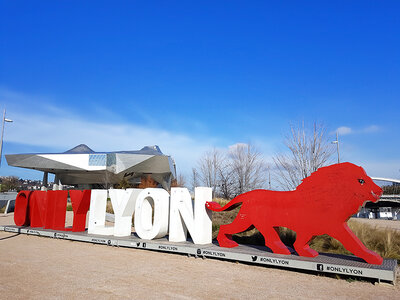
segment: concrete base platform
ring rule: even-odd
[[[154,240],[144,240],[139,238],[134,233],[129,237],[102,236],[89,234],[86,232],[79,232],[57,231],[39,228],[11,226],[0,226],[0,230],[10,232],[55,238],[100,244],[111,246],[124,247],[191,255],[198,257],[207,257],[270,266],[292,269],[305,270],[320,273],[329,273],[364,278],[368,278],[395,283],[396,275],[397,261],[393,259],[384,259],[383,264],[379,266],[368,264],[358,257],[324,253],[314,258],[308,258],[295,255],[282,255],[269,252],[267,248],[261,246],[243,245],[233,248],[222,248],[215,244],[201,245],[196,245],[191,242],[172,243],[165,238]]]

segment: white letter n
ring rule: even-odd
[[[170,215],[170,222],[169,241],[174,242],[182,242],[187,240],[187,232],[188,230],[195,244],[208,244],[212,242],[212,230],[211,211],[206,209],[205,203],[212,200],[212,189],[207,187],[196,187],[195,191],[194,212],[192,201],[189,192],[186,188],[171,188]]]

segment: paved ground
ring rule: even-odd
[[[0,263],[0,294],[2,299],[82,298],[137,298],[152,299],[156,298],[169,299],[254,299],[310,299],[398,299],[400,292],[400,284],[399,277],[395,286],[374,284],[360,281],[350,282],[344,280],[291,271],[242,264],[209,259],[203,259],[136,249],[116,248],[85,243],[0,232],[0,251],[2,259]],[[13,224],[12,215],[7,217],[0,216],[0,225]]]

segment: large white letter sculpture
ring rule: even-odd
[[[135,209],[136,200],[139,194],[144,189],[128,189],[124,190],[122,189],[110,189],[109,194],[113,208],[115,217],[114,232],[114,236],[130,236],[132,229],[132,216]]]
[[[206,209],[205,203],[212,200],[212,192],[211,188],[203,187],[196,187],[195,190],[194,211],[191,197],[188,190],[185,188],[171,188],[171,200],[169,241],[174,242],[182,242],[187,240],[187,231],[188,229],[195,244],[208,244],[212,242],[212,228],[211,211]]]
[[[107,190],[92,190],[91,192],[90,209],[89,213],[88,232],[89,234],[108,235],[114,235],[114,227],[112,226],[106,227],[105,224],[106,209],[107,201]]]
[[[134,221],[134,225],[136,233],[140,238],[149,240],[163,237],[168,234],[169,227],[169,241],[174,242],[184,242],[187,238],[187,231],[189,231],[194,243],[197,244],[210,244],[212,241],[212,228],[211,211],[207,209],[205,203],[212,200],[212,192],[211,188],[205,187],[195,187],[195,200],[193,205],[189,191],[185,188],[171,188],[171,197],[166,190],[157,188],[118,190],[120,189],[100,190],[92,190],[91,194],[88,229],[88,234],[124,236],[130,236],[132,229],[132,218],[133,212],[135,217]],[[115,222],[114,226],[105,226],[106,209],[107,201],[107,193],[109,193],[115,216]]]
[[[134,224],[135,230],[138,236],[143,239],[151,239],[164,237],[168,232],[169,201],[169,195],[167,191],[163,189],[151,188],[147,188],[140,193],[136,201]],[[154,218],[152,215],[153,212],[152,203],[154,207]]]

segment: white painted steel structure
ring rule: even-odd
[[[389,182],[400,183],[400,179],[385,178],[381,177],[371,177],[372,180],[384,181]]]
[[[155,181],[161,184],[163,188],[169,189],[172,179],[176,178],[175,166],[172,158],[162,153],[158,146],[146,146],[140,150],[134,151],[96,152],[85,145],[81,144],[63,153],[52,153],[20,154],[6,155],[7,162],[11,166],[39,170],[44,172],[44,185],[47,185],[47,173],[55,174],[55,184],[72,185],[76,185],[87,188],[107,187],[110,185],[119,183],[124,179],[136,183],[140,183],[140,177],[149,175]]]

